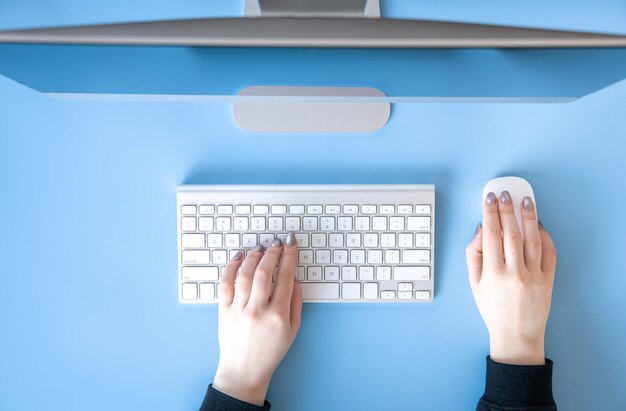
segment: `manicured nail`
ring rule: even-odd
[[[232,259],[235,261],[241,260],[243,256],[243,252],[242,251],[238,251],[233,257]]]
[[[505,191],[502,192],[500,196],[500,201],[505,204],[511,204],[512,202],[512,200],[509,192],[505,190]]]
[[[475,235],[476,237],[482,228],[482,224],[480,223],[478,223],[478,224],[475,231]]]
[[[289,232],[285,240],[285,244],[290,247],[294,245],[295,245],[296,241],[295,235],[293,232]]]
[[[541,221],[538,220],[538,223],[539,229],[544,230],[545,230],[544,226]]]
[[[273,247],[278,248],[282,246],[282,240],[278,238],[277,238],[271,243],[271,247]]]
[[[264,247],[260,244],[258,244],[251,250],[259,252],[263,252],[264,251]]]
[[[525,210],[531,211],[534,209],[534,205],[532,200],[529,196],[525,196],[523,199],[522,205]]]
[[[485,202],[488,204],[495,204],[496,202],[496,197],[494,193],[493,192],[489,192],[486,197]]]

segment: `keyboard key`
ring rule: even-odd
[[[249,222],[248,217],[235,217],[233,220],[233,227],[235,231],[248,231],[249,227]]]
[[[303,215],[304,213],[305,208],[304,205],[293,205],[289,206],[289,213],[293,215]]]
[[[326,247],[326,234],[321,234],[317,233],[319,234],[312,234],[311,237],[311,246],[314,247]]]
[[[260,234],[259,244],[266,248],[270,247],[271,243],[275,240],[274,234],[262,233],[264,234]]]
[[[430,267],[393,267],[393,276],[394,280],[399,281],[424,281],[429,280],[430,274]]]
[[[309,247],[309,234],[295,234],[296,240],[299,248],[300,247]]]
[[[413,247],[413,235],[408,233],[400,233],[398,236],[398,247],[404,248],[408,248]]]
[[[342,298],[345,299],[360,299],[361,295],[360,294],[360,283],[342,283]]]
[[[196,234],[182,234],[181,239],[181,246],[184,248],[203,248],[205,245],[205,235],[200,233]]]
[[[415,291],[415,298],[419,300],[426,300],[430,299],[430,291],[425,291],[417,290],[419,291]]]
[[[403,250],[402,255],[402,264],[428,264],[430,261],[430,250]]]
[[[366,266],[363,266],[359,267],[359,280],[364,281],[373,281],[374,279],[374,267]]]
[[[334,231],[335,229],[335,218],[333,217],[321,217],[320,220],[320,229],[323,231]]]
[[[198,251],[186,250],[182,250],[182,264],[187,265],[208,265],[210,262],[210,251],[206,250]]]
[[[390,217],[389,220],[389,229],[393,231],[403,231],[405,227],[405,221],[404,217],[399,217],[395,216],[397,217]]]
[[[182,281],[218,281],[218,267],[190,267],[186,266],[182,268]]]
[[[368,231],[370,228],[370,218],[368,217],[355,217],[355,230],[358,231]]]
[[[317,265],[318,264],[329,264],[331,261],[331,251],[329,250],[316,250],[315,255]]]
[[[398,214],[411,214],[413,213],[413,209],[412,205],[408,205],[404,204],[402,205],[398,205],[397,210]]]
[[[318,229],[318,218],[316,217],[303,217],[302,224],[303,222],[303,230],[310,231],[317,231]]]
[[[321,281],[322,279],[322,267],[316,267],[318,266],[314,267],[308,267],[308,271],[307,280],[310,281]]]
[[[412,291],[399,291],[398,294],[398,299],[404,300],[408,300],[412,299],[413,294]]]
[[[197,207],[194,205],[182,205],[181,208],[181,215],[196,215]]]
[[[199,206],[199,214],[202,215],[211,215],[215,213],[215,207],[212,205],[203,205]]]
[[[283,231],[283,226],[284,220],[283,222],[283,217],[269,217],[268,220],[269,230],[274,231]]]
[[[413,284],[411,283],[402,283],[402,282],[397,284],[397,288],[399,292],[402,291],[408,291],[412,292],[413,290]]]
[[[415,214],[430,214],[431,212],[431,206],[429,205],[416,205],[415,208]]]
[[[378,239],[379,235],[375,233],[367,233],[363,235],[363,246],[372,248],[374,247],[378,247]]]
[[[358,234],[351,233],[346,235],[346,246],[352,248],[357,247],[361,247],[361,236],[362,235]]]
[[[305,279],[305,267],[301,266],[297,266],[296,271],[296,279],[299,281],[304,281]]]
[[[367,263],[370,264],[381,264],[383,261],[383,251],[379,249],[374,249],[376,250],[368,250],[367,253]]]
[[[384,248],[388,248],[397,246],[396,245],[396,235],[393,233],[382,233],[380,236],[380,246]]]
[[[388,264],[396,264],[400,263],[400,254],[399,250],[387,250],[389,249],[385,250],[385,263]]]
[[[324,279],[327,281],[338,281],[339,279],[339,267],[333,266],[328,266],[326,267],[325,268],[325,272]]]
[[[387,217],[372,217],[372,229],[375,231],[383,231],[387,230]]]
[[[241,235],[237,234],[227,233],[229,234],[226,234],[224,239],[225,245],[225,247],[232,248],[236,248],[240,247],[240,236]]]
[[[381,299],[385,299],[387,300],[391,299],[395,299],[395,291],[381,291]]]
[[[326,205],[325,210],[326,214],[340,214],[341,212],[341,206],[339,205]]]
[[[218,205],[217,208],[217,214],[220,215],[229,215],[233,213],[233,206],[231,205]]]
[[[428,233],[417,233],[419,234],[415,234],[415,246],[418,247],[430,247],[431,243],[431,235]]]
[[[377,299],[378,297],[378,283],[364,283],[363,286],[363,298],[366,299]]]
[[[323,209],[322,205],[311,205],[307,206],[307,214],[314,215],[319,215],[323,213]]]
[[[291,231],[299,231],[300,229],[300,217],[286,217],[286,230]]]
[[[345,266],[343,267],[342,268],[342,280],[347,281],[353,281],[357,279],[357,271],[356,267],[352,266]]]
[[[329,241],[329,247],[336,248],[344,247],[344,238],[343,234],[330,234],[328,239]]]
[[[268,205],[257,205],[253,206],[253,214],[258,215],[266,215],[269,213],[269,209]]]
[[[185,300],[196,300],[198,296],[197,284],[193,283],[183,283],[182,286],[182,299]]]
[[[354,264],[361,264],[365,263],[365,250],[352,250],[350,253],[350,258],[351,258],[350,262]]]
[[[240,215],[248,215],[251,213],[251,209],[250,205],[236,205],[235,208],[235,214]]]
[[[243,234],[243,239],[242,246],[246,248],[250,248],[255,246],[258,243],[256,234],[252,234],[246,233],[247,234]]]
[[[225,250],[214,250],[212,256],[213,265],[214,264],[220,265],[228,263],[227,262],[227,251]]]
[[[214,218],[212,217],[201,217],[199,218],[198,219],[198,230],[206,232],[207,231],[213,231],[214,229]]]
[[[352,217],[338,217],[337,220],[337,229],[340,231],[351,231],[352,229]]]
[[[200,299],[203,300],[211,300],[215,299],[215,284],[209,283],[201,283],[199,286]]]
[[[379,208],[379,213],[384,215],[388,215],[396,213],[395,212],[395,206],[393,205],[380,205]]]
[[[336,264],[346,264],[348,261],[348,251],[346,250],[333,250],[333,263]]]
[[[357,206],[359,205],[344,205],[343,208],[343,213],[346,214],[353,215],[358,214],[359,207]]]
[[[330,299],[339,299],[339,283],[302,283],[301,286],[303,299],[315,299],[319,300]]]
[[[264,217],[251,217],[250,220],[250,229],[254,231],[265,231],[266,229],[266,218]]]
[[[272,205],[271,208],[271,214],[276,215],[283,215],[287,214],[287,207],[284,205]]]
[[[298,263],[303,265],[307,265],[313,263],[313,250],[299,250],[299,256]]]
[[[217,217],[216,220],[215,225],[215,229],[218,231],[230,231],[231,229],[231,218],[229,217]]]
[[[182,217],[181,220],[181,231],[185,232],[189,232],[196,231],[196,217]]]
[[[375,205],[362,205],[361,208],[361,213],[370,215],[372,214],[376,214],[377,210],[377,206]]]
[[[391,280],[391,267],[385,266],[378,266],[376,269],[376,279],[379,281],[386,281]]]
[[[223,246],[223,238],[222,234],[208,234],[207,239],[207,246],[210,248],[218,248]]]
[[[407,230],[412,231],[429,231],[431,226],[430,221],[430,217],[407,217]]]

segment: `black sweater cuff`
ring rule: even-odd
[[[552,378],[553,362],[546,358],[546,365],[513,365],[494,362],[488,355],[487,360],[487,370],[485,391],[477,407],[477,411],[506,410],[556,410],[556,406],[552,392]]]
[[[271,405],[266,399],[263,406],[254,405],[240,400],[223,393],[213,388],[211,383],[209,386],[203,402],[200,408],[200,411],[265,411],[270,410]]]

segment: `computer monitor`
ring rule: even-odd
[[[178,100],[219,100],[241,102],[248,108],[257,103],[312,102],[356,103],[384,106],[396,102],[569,102],[626,78],[626,36],[459,23],[379,18],[378,2],[361,0],[301,2],[247,0],[246,6],[247,17],[167,21],[8,31],[0,32],[0,73],[32,88],[55,97]],[[301,4],[316,4],[317,10],[303,9]]]

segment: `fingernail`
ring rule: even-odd
[[[482,224],[480,223],[478,223],[478,224],[475,231],[475,235],[476,237],[482,228]]]
[[[493,192],[489,192],[486,197],[485,202],[488,204],[495,204],[496,202],[496,197],[494,193]]]
[[[512,200],[509,192],[505,190],[505,191],[502,192],[500,196],[500,201],[505,204],[511,204],[512,202]]]
[[[260,244],[257,244],[253,249],[253,251],[262,252],[264,251],[264,247]]]
[[[271,243],[271,247],[273,247],[277,248],[282,246],[282,240],[278,238],[277,238]]]
[[[243,252],[242,251],[238,251],[233,257],[232,259],[235,261],[241,260],[243,256]]]
[[[293,232],[289,232],[285,240],[285,244],[290,247],[294,245],[296,242],[295,234]]]
[[[538,223],[539,229],[544,230],[545,230],[544,226],[541,221],[538,220]]]
[[[533,211],[534,205],[531,198],[529,196],[525,196],[523,199],[522,205],[525,210]]]

